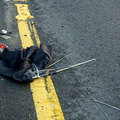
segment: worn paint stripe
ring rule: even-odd
[[[36,110],[37,120],[65,120],[63,114],[58,98],[53,84],[50,76],[46,77],[48,78],[41,78],[34,80],[31,84],[30,82],[30,87],[31,89],[34,102],[35,108]],[[29,11],[28,6],[27,4],[15,4],[17,8],[18,15],[17,15],[16,19],[18,19],[17,24],[18,22],[18,27],[21,40],[22,47],[25,48],[34,45],[33,42],[31,35],[31,31],[33,32],[36,40],[36,43],[39,44],[40,42],[39,35],[38,37],[37,31],[34,24],[29,25],[31,24],[30,23],[29,19],[34,17],[32,16],[31,18],[31,15]],[[26,17],[27,15],[27,19]]]
[[[29,26],[32,33],[33,31],[34,37],[38,46],[39,48],[40,46],[40,39],[38,35],[37,30],[36,30],[34,21],[29,21]]]
[[[15,18],[21,21],[26,20],[33,18],[35,17],[31,15],[28,9],[28,5],[26,4],[14,4],[17,6],[17,10],[18,14]]]

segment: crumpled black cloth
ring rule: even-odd
[[[44,44],[40,44],[40,48],[39,48],[36,46],[32,46],[25,49],[17,50],[10,50],[7,48],[5,48],[4,52],[0,54],[0,75],[2,75],[10,78],[17,81],[24,82],[30,82],[34,80],[32,77],[32,75],[29,75],[25,74],[27,71],[33,67],[33,65],[34,63],[36,67],[40,70],[45,69],[48,64],[52,61],[53,55],[53,47],[49,45],[48,46]]]

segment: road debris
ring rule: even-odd
[[[120,111],[120,109],[116,107],[106,103],[98,100],[94,99],[95,102],[105,105],[113,109]]]
[[[97,103],[93,96],[90,94],[84,86],[82,83],[81,85],[85,91],[89,96],[90,98],[101,111],[106,117],[108,120],[110,120],[110,118],[107,114],[102,108],[99,104],[100,103]],[[81,82],[81,80],[77,80],[79,79],[76,80]]]
[[[2,34],[5,35],[8,33],[6,30],[1,30]]]
[[[64,59],[71,54],[67,54],[67,55],[53,63],[54,64],[50,64],[47,68],[51,67]]]
[[[26,74],[27,71],[31,69],[32,70],[36,69],[35,68],[34,65],[37,66],[38,69],[41,70],[45,69],[48,64],[52,61],[53,55],[53,48],[52,46],[48,46],[44,44],[41,44],[39,49],[37,46],[32,46],[25,49],[17,50],[10,50],[10,49],[6,47],[2,53],[0,55],[0,75],[2,75],[6,77],[8,77],[17,81],[24,82],[30,82],[34,80],[34,79],[31,74]]]
[[[82,65],[92,61],[97,60],[95,58],[84,62],[83,62],[73,65],[66,67],[55,69],[46,69],[40,70],[36,67],[38,66],[35,66],[33,63],[33,65],[35,69],[33,70],[29,70],[26,72],[26,76],[28,74],[32,74],[32,76],[35,80],[35,78],[45,77],[49,75],[55,74],[69,69],[76,67],[80,65]]]
[[[76,67],[80,65],[85,64],[92,61],[96,60],[95,58],[90,60],[73,65],[66,67],[55,69],[48,69],[48,67],[52,66],[55,64],[56,64],[69,55],[67,55],[61,59],[50,65],[49,65],[53,58],[53,48],[52,46],[48,46],[44,44],[40,44],[40,48],[36,47],[38,46],[33,46],[26,48],[28,49],[14,50],[9,50],[9,48],[4,45],[3,44],[3,49],[1,46],[0,63],[0,74],[7,77],[14,79],[14,80],[23,82],[25,81],[30,82],[34,80],[36,78],[45,77],[49,75],[55,74],[69,69]]]
[[[0,35],[0,37],[6,40],[12,38],[10,36],[6,35]]]
[[[0,37],[6,40],[12,37],[9,36],[9,34],[12,34],[12,32],[8,32],[7,30],[1,30],[0,35]]]
[[[9,47],[4,44],[0,44],[0,53],[2,53],[3,52],[5,48],[7,48]]]

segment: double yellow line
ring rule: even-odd
[[[65,120],[63,114],[58,98],[53,84],[50,76],[47,76],[49,77],[36,79],[31,83],[30,82],[30,86],[32,93],[34,103],[36,112],[37,120]],[[17,9],[18,15],[15,17],[17,20],[19,32],[20,37],[22,46],[24,48],[30,47],[30,46],[34,45],[33,38],[34,36],[35,42],[39,47],[40,42],[39,35],[38,37],[37,31],[35,27],[34,22],[29,19],[33,18],[35,17],[31,15],[29,10],[28,8],[28,4],[15,4],[15,5]],[[27,0],[12,0],[15,1],[22,1],[27,2]]]

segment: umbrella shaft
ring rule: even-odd
[[[85,64],[94,60],[97,60],[95,58],[84,62],[83,62],[73,65],[70,66],[65,68],[60,69],[56,71],[57,73],[68,69],[73,68],[80,65]]]

